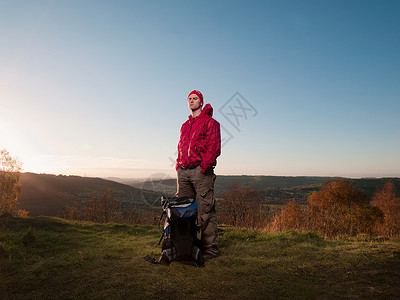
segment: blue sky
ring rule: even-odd
[[[194,89],[202,91],[206,102],[214,106],[214,116],[223,126],[224,147],[216,169],[216,174],[299,175],[363,177],[400,176],[400,32],[400,1],[115,1],[0,1],[0,145],[23,162],[25,171],[98,176],[141,177],[175,175],[171,160],[175,159],[180,127],[189,114],[186,99],[188,92]],[[228,107],[234,109],[240,103],[251,109],[246,116],[238,117],[239,125],[227,113]]]

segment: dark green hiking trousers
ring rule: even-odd
[[[176,197],[196,197],[198,208],[198,214],[201,227],[201,238],[203,245],[203,250],[204,254],[214,255],[218,255],[218,250],[217,246],[218,242],[217,231],[217,218],[215,206],[214,187],[214,183],[216,178],[213,169],[208,170],[205,174],[201,172],[200,165],[192,169],[187,169],[179,168],[177,172],[177,190]]]

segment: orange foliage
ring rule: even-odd
[[[400,236],[400,198],[396,197],[395,190],[395,186],[392,181],[387,181],[384,185],[381,190],[377,191],[373,196],[373,200],[370,205],[377,207],[383,212],[384,216],[384,222],[378,225],[377,229],[379,233],[389,236]]]
[[[16,216],[19,217],[23,218],[28,216],[29,213],[30,212],[24,209],[20,209],[16,211]]]
[[[282,209],[280,214],[275,217],[272,224],[272,227],[274,230],[283,231],[291,229],[302,229],[304,222],[305,214],[297,203],[293,202],[290,202]]]
[[[276,230],[286,230],[291,229],[316,231],[330,237],[334,237],[348,235],[356,235],[360,233],[365,233],[372,234],[375,224],[382,220],[383,216],[382,212],[379,208],[370,206],[368,198],[356,189],[348,182],[342,179],[334,181],[329,181],[323,186],[319,192],[313,192],[308,198],[308,207],[303,211],[298,204],[292,203],[287,204],[282,210],[280,215],[275,217],[272,228]]]
[[[17,200],[21,192],[21,185],[19,182],[22,163],[18,159],[11,157],[7,150],[3,149],[4,150],[0,150],[0,214],[5,213],[13,213],[17,204]]]
[[[309,227],[328,236],[353,235],[360,233],[370,233],[375,223],[382,217],[380,211],[370,207],[368,198],[352,186],[349,182],[341,179],[332,182],[330,181],[325,184],[319,192],[313,192],[308,199],[308,223]]]
[[[325,184],[319,192],[313,192],[308,199],[308,226],[312,229],[331,237],[343,235],[355,235],[359,233],[370,233],[375,223],[382,218],[381,211],[370,207],[368,198],[356,189],[347,181],[342,179],[334,181],[330,181]]]
[[[68,219],[83,219],[83,205],[78,203],[79,202],[75,202],[72,206],[67,208],[62,211],[61,216],[62,217]]]

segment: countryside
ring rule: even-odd
[[[373,179],[256,177],[222,177],[218,186],[219,242],[221,255],[200,268],[174,262],[168,266],[150,264],[144,258],[147,254],[157,258],[161,250],[157,243],[160,236],[159,218],[162,205],[154,202],[171,183],[169,179],[158,187],[164,186],[164,190],[144,190],[105,179],[20,173],[16,163],[13,169],[1,169],[2,211],[0,220],[1,299],[45,299],[49,298],[72,299],[101,299],[194,298],[241,299],[245,298],[268,299],[397,299],[400,292],[398,282],[400,278],[400,221],[399,178]],[[3,149],[3,161],[14,161],[9,153]]]
[[[106,300],[167,299],[354,300],[400,300],[400,0],[113,0],[0,0],[0,300]]]

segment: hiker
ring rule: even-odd
[[[221,149],[220,124],[212,118],[213,113],[213,109],[210,104],[206,104],[203,109],[203,96],[200,91],[194,90],[188,94],[187,101],[191,114],[186,122],[182,125],[180,133],[180,139],[178,145],[178,154],[176,166],[177,174],[177,190],[176,197],[196,197],[198,202],[199,216],[201,228],[201,238],[203,245],[203,254],[205,259],[210,259],[218,256],[217,221],[217,217],[215,208],[214,185],[216,177],[214,173],[214,168],[216,165],[216,158],[220,155]]]

